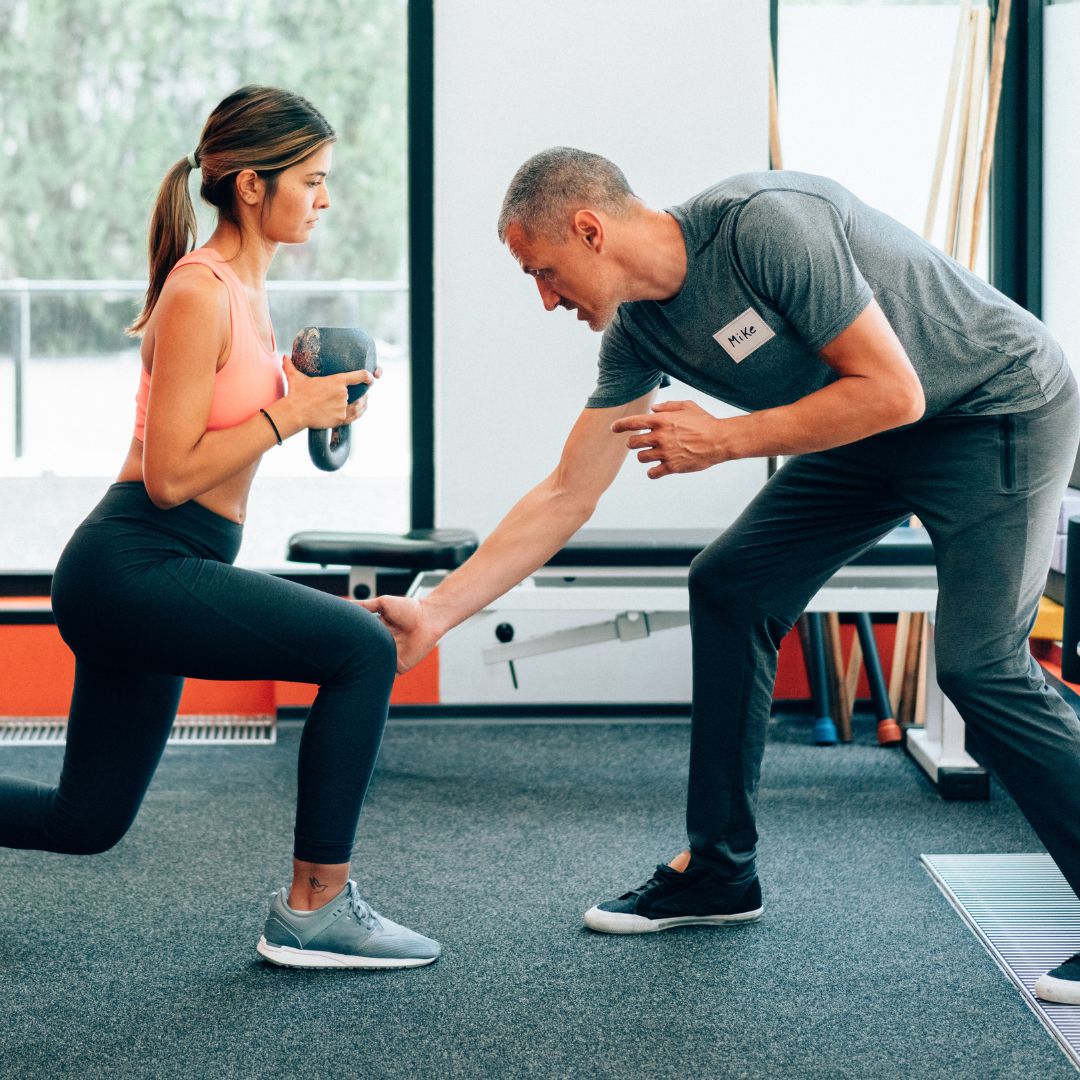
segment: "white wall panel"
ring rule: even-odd
[[[785,167],[827,175],[845,185],[859,197],[922,235],[924,228],[962,4],[802,4],[783,1],[779,12],[779,120]],[[930,240],[944,246],[954,160],[949,153]],[[988,271],[987,214],[983,217],[984,230],[976,269],[985,277]],[[956,142],[955,118],[950,140]]]
[[[530,155],[553,144],[573,145],[606,155],[623,168],[636,192],[652,206],[670,206],[732,172],[767,168],[767,0],[549,0],[541,5],[491,0],[445,0],[436,6],[435,49],[436,466],[438,523],[489,532],[512,502],[554,467],[564,438],[593,385],[599,337],[565,311],[544,312],[534,286],[497,240],[495,225],[504,190],[517,167]],[[730,521],[759,487],[766,473],[763,461],[734,462],[701,474],[650,481],[631,458],[592,521],[593,526],[712,526]],[[664,396],[705,398],[675,386]]]
[[[1080,109],[1080,3],[1053,4],[1045,10],[1044,52],[1043,295],[1043,318],[1062,343],[1076,372],[1080,373],[1080,204],[1080,142],[1077,125]]]

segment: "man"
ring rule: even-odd
[[[603,335],[597,386],[571,431],[556,470],[515,505],[473,557],[422,602],[385,596],[370,602],[398,640],[399,670],[408,670],[449,630],[543,565],[588,518],[631,449],[655,479],[749,457],[793,455],[727,531],[694,560],[689,577],[694,676],[687,821],[691,858],[660,867],[645,884],[586,912],[587,926],[611,933],[649,932],[687,924],[726,924],[760,917],[754,805],[780,641],[818,589],[833,573],[914,512],[934,543],[939,580],[936,652],[939,681],[1075,891],[1080,887],[1080,723],[1046,684],[1027,650],[1027,636],[1045,580],[1059,505],[1076,454],[1079,414],[1077,388],[1062,350],[1039,321],[905,228],[825,178],[787,171],[734,176],[669,210],[653,211],[634,196],[619,168],[599,156],[559,147],[530,158],[512,179],[498,220],[499,237],[537,286],[546,310],[565,309]],[[651,402],[668,373],[749,413],[719,420],[689,401]],[[1080,954],[1040,980],[1039,992],[1051,1000],[1080,1002]]]

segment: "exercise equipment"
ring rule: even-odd
[[[818,746],[835,746],[838,740],[838,733],[831,704],[835,704],[837,713],[841,710],[840,704],[830,692],[823,614],[819,612],[806,612],[799,620],[798,626],[806,664],[814,710],[813,741]]]
[[[849,613],[854,629],[846,669],[843,661],[839,615],[835,612],[824,614],[809,611],[799,621],[799,632],[815,711],[814,740],[816,744],[825,746],[852,741],[851,721],[860,674],[865,669],[877,726],[877,740],[880,746],[894,746],[903,742],[903,731],[894,716],[885,682],[871,617],[868,612]],[[816,620],[822,620],[822,632],[812,629]]]
[[[525,685],[514,687],[508,664],[605,643],[628,649],[618,683],[604,681],[589,662],[560,659],[557,680],[543,685],[543,701],[556,704],[579,700],[570,667],[585,668],[589,691],[617,704],[636,684],[636,676],[660,679],[656,666],[643,659],[643,650],[666,656],[666,645],[652,641],[665,630],[675,642],[689,624],[687,576],[692,559],[715,538],[715,532],[697,529],[620,530],[582,529],[540,569],[447,635],[440,645],[440,699],[443,704],[484,706],[537,702]],[[807,606],[808,612],[935,612],[937,580],[932,547],[924,530],[899,528],[837,573]],[[288,555],[293,561],[350,566],[350,595],[367,595],[374,586],[373,565],[418,570],[408,595],[426,597],[470,548],[433,542],[436,551],[430,551],[424,537],[438,537],[445,530],[419,531],[398,538],[382,534],[298,533],[290,541]],[[906,730],[904,746],[946,799],[988,798],[988,773],[965,753],[963,720],[935,683],[932,649],[927,651],[927,676],[923,682],[925,727]],[[444,568],[426,570],[421,563],[437,556],[449,560]],[[449,681],[468,679],[465,697]]]
[[[294,339],[292,349],[292,362],[297,369],[307,376],[320,376],[360,370],[374,373],[376,366],[376,351],[374,341],[360,328],[312,327],[301,328]],[[308,437],[309,456],[316,467],[324,471],[334,471],[342,467],[348,459],[351,447],[350,424],[328,429],[310,429]],[[348,387],[348,402],[353,404],[363,396],[370,384],[358,383]]]
[[[903,739],[902,730],[894,718],[874,636],[872,621],[869,614],[864,611],[854,614],[855,625],[864,663],[873,706],[877,721],[877,737],[879,745],[887,746],[900,744]]]

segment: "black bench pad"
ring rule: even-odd
[[[424,570],[453,569],[460,565],[473,553],[478,545],[477,535],[469,530],[449,529],[421,529],[402,534],[304,531],[293,535],[288,542],[287,557],[290,561],[328,565],[369,566],[393,569]]]
[[[695,556],[720,535],[717,531],[701,529],[583,529],[573,536],[564,547],[548,561],[548,566],[599,567],[629,567],[640,566],[657,567],[688,566]],[[868,551],[854,560],[852,565],[934,565],[933,547],[925,530],[902,527],[892,531]]]

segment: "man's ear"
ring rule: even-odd
[[[600,253],[603,249],[605,237],[604,223],[594,211],[583,209],[576,212],[574,216],[574,231],[576,236],[589,248],[596,253]]]
[[[254,169],[244,169],[238,173],[235,182],[237,195],[239,199],[247,205],[257,205],[265,193],[265,184]]]

